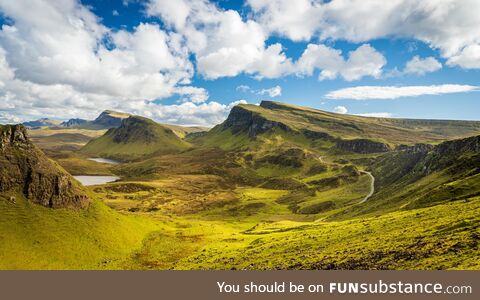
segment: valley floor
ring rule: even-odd
[[[51,210],[31,204],[24,200],[17,200],[15,204],[3,197],[0,201],[0,209],[5,213],[0,222],[0,269],[480,269],[480,262],[478,246],[480,239],[480,197],[466,201],[459,201],[426,208],[390,213],[377,217],[359,218],[342,221],[316,222],[299,219],[287,214],[280,214],[274,219],[259,215],[231,218],[224,221],[207,214],[182,216],[166,215],[154,212],[146,213],[117,213],[97,201],[87,211]],[[278,192],[270,190],[246,191],[264,198]]]

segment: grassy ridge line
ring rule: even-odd
[[[284,123],[295,129],[307,129],[316,131],[325,132],[333,136],[344,139],[365,138],[392,143],[405,143],[409,144],[421,142],[436,142],[480,134],[480,121],[430,120],[410,119],[376,118],[339,114],[314,109],[275,102],[263,101],[261,106],[244,104],[238,106],[256,113],[270,120]]]

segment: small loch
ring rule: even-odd
[[[121,164],[121,162],[119,161],[114,160],[110,159],[102,158],[88,158],[88,160],[94,161],[99,163],[114,164]]]
[[[116,181],[116,180],[120,179],[120,177],[114,176],[96,176],[78,175],[80,176],[75,176],[73,177],[85,186],[104,184]]]

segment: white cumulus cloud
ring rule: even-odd
[[[442,56],[446,59],[448,65],[466,68],[480,68],[480,55],[478,49],[480,45],[480,14],[480,0],[421,0],[393,0],[389,1],[367,0],[334,0],[330,1],[314,0],[247,0],[254,13],[255,17],[262,26],[272,32],[291,39],[308,41],[316,36],[321,40],[345,40],[357,43],[366,42],[374,39],[394,37],[409,38],[419,40],[429,45],[434,49],[439,49]]]
[[[385,57],[368,44],[362,45],[355,50],[348,53],[348,58],[344,59],[340,50],[337,50],[321,44],[309,44],[297,62],[296,66],[298,74],[312,75],[315,69],[320,69],[319,80],[334,79],[340,76],[348,81],[352,81],[360,79],[365,76],[371,76],[377,79],[382,73],[382,68],[386,63]]]
[[[268,35],[260,24],[253,20],[243,20],[237,11],[231,10],[224,10],[208,1],[180,0],[176,1],[164,0],[150,0],[147,5],[147,13],[151,16],[156,16],[163,20],[186,40],[188,47],[196,56],[198,70],[206,79],[216,79],[222,77],[231,77],[243,73],[251,74],[260,78],[276,78],[291,71],[292,65],[291,61],[283,52],[282,44],[265,45]]]
[[[267,95],[272,98],[276,97],[281,96],[282,92],[282,88],[281,87],[277,85],[277,86],[271,88],[265,89],[263,89],[257,92],[260,95]]]
[[[334,112],[340,114],[345,114],[349,111],[348,110],[345,106],[337,106],[334,108]]]
[[[434,72],[442,68],[442,64],[437,60],[433,57],[428,57],[423,59],[418,56],[414,56],[412,59],[407,62],[404,71],[404,73],[410,74],[425,75],[423,74]]]

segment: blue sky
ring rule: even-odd
[[[281,0],[217,1],[115,0],[65,0],[55,4],[48,1],[0,1],[2,29],[0,33],[0,96],[0,122],[5,123],[43,117],[66,119],[73,117],[91,118],[104,109],[115,109],[145,115],[162,122],[190,125],[212,125],[224,119],[233,105],[245,102],[254,104],[264,100],[279,101],[342,113],[389,117],[480,120],[479,86],[480,70],[480,16],[470,12],[480,5],[477,1],[446,1],[441,4],[432,0],[421,2],[408,0],[378,6],[377,1],[330,1],[300,0],[296,2]],[[37,17],[28,12],[34,2]]]

